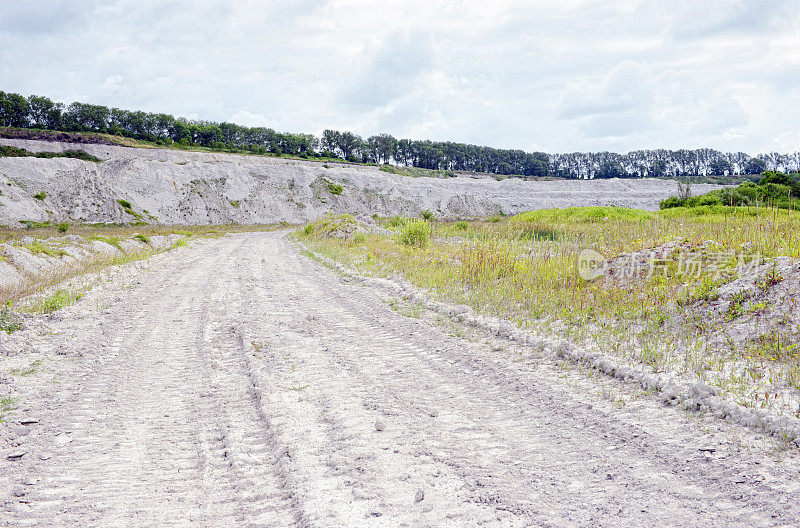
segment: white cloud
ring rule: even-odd
[[[796,0],[757,2],[746,0],[628,0],[496,1],[350,0],[263,1],[253,0],[155,1],[129,0],[72,2],[41,0],[34,11],[26,2],[4,7],[0,23],[0,90],[46,95],[68,103],[74,100],[302,132],[319,132],[325,128],[349,129],[364,135],[387,131],[397,136],[462,141],[501,147],[561,151],[707,146],[749,152],[798,149],[800,109],[796,104],[800,75],[800,3]]]

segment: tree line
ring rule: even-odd
[[[245,127],[234,123],[191,120],[166,114],[126,110],[78,102],[65,105],[37,95],[25,96],[0,91],[0,126],[81,132],[107,133],[165,145],[198,146],[221,150],[233,150],[264,154],[337,158],[360,163],[388,163],[437,170],[470,171],[522,177],[557,177],[577,179],[744,175],[759,174],[766,170],[787,172],[800,170],[800,153],[785,154],[773,153],[751,156],[742,152],[726,153],[712,149],[640,150],[622,154],[607,152],[550,154],[440,141],[397,139],[388,134],[373,135],[365,139],[349,131],[325,130],[319,138],[311,134],[281,133],[267,127]]]

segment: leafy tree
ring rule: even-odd
[[[8,93],[0,92],[0,126],[15,127],[26,127],[28,124],[30,108],[28,101],[21,95],[14,93]]]
[[[30,126],[34,128],[55,130],[60,127],[63,108],[63,104],[54,102],[48,98],[35,95],[31,95],[28,99],[29,111],[28,118]]]

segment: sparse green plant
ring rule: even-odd
[[[469,224],[465,221],[458,221],[454,224],[454,228],[459,231],[465,231],[469,228]]]
[[[65,222],[60,222],[57,226],[58,231],[61,233],[65,233],[68,231],[69,227],[69,223]]]
[[[27,367],[19,368],[14,368],[10,370],[10,375],[21,376],[28,376],[34,374],[37,370],[40,365],[41,367],[42,361],[40,360],[36,360]]]
[[[128,209],[132,209],[132,206],[130,202],[124,199],[118,199],[117,202],[122,208],[128,210]]]
[[[309,236],[313,234],[314,232],[314,225],[310,223],[306,225],[305,225],[303,229],[303,233],[305,236]]]
[[[14,406],[14,397],[3,395],[5,396],[0,396],[0,423],[4,422],[4,415],[13,410]]]
[[[425,220],[429,221],[433,219],[435,215],[434,215],[433,211],[427,210],[422,210],[420,213],[420,217]]]
[[[97,240],[103,242],[112,246],[121,251],[123,250],[120,241],[119,237],[115,236],[107,236],[93,235],[88,238],[91,240]]]
[[[0,309],[0,330],[10,334],[21,329],[22,324],[14,320],[12,309],[12,301],[8,300]]]
[[[30,313],[51,313],[67,306],[70,306],[79,300],[84,294],[62,289],[58,289],[52,294],[38,298],[23,308]]]
[[[229,200],[230,205],[237,208],[240,206],[240,200]]]
[[[336,195],[341,195],[343,192],[343,187],[333,182],[328,181],[327,184],[328,184],[328,188],[331,194]]]
[[[150,244],[151,243],[150,238],[145,235],[141,233],[137,233],[132,237],[146,244]]]
[[[47,194],[43,191],[42,191],[32,196],[36,199],[42,201],[47,197]]]

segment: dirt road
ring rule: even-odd
[[[209,239],[158,257],[149,267],[131,270],[125,281],[99,286],[48,324],[50,332],[31,341],[47,359],[38,373],[19,383],[21,405],[1,427],[7,443],[0,464],[0,526],[130,527],[439,526],[631,526],[792,526],[800,517],[800,474],[795,453],[770,454],[741,444],[767,445],[752,431],[663,406],[648,397],[628,399],[624,406],[597,395],[599,390],[633,390],[596,380],[527,349],[503,349],[446,321],[402,315],[377,289],[343,282],[335,273],[299,253],[279,232]]]

